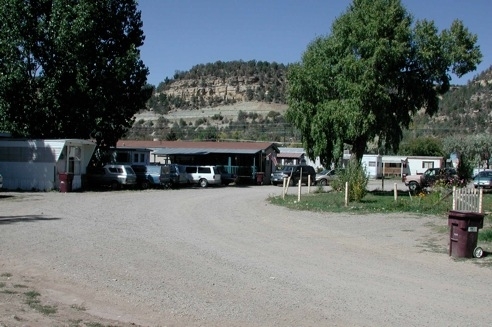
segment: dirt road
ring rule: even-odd
[[[18,282],[41,293],[40,299],[58,308],[58,312],[49,316],[10,307],[8,294],[0,295],[0,326],[35,326],[70,325],[68,321],[77,321],[80,326],[89,319],[110,325],[177,326],[489,326],[492,306],[492,271],[490,258],[459,260],[448,257],[447,217],[427,217],[405,214],[359,216],[342,214],[299,212],[271,205],[266,200],[268,196],[280,194],[282,188],[271,186],[200,188],[197,189],[70,193],[1,193],[0,206],[0,277],[6,288]]]

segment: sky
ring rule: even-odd
[[[171,79],[176,71],[187,71],[196,65],[223,61],[254,60],[287,64],[299,62],[309,43],[317,37],[330,35],[333,21],[345,12],[352,1],[348,0],[139,0],[138,8],[141,12],[145,37],[144,45],[140,48],[142,61],[149,69],[148,83],[156,86],[167,78]],[[463,85],[481,72],[492,66],[492,0],[402,0],[403,4],[415,19],[433,20],[440,31],[449,28],[454,19],[460,19],[472,34],[476,34],[483,58],[476,71],[459,78],[453,75],[451,83]]]

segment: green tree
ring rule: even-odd
[[[349,144],[356,159],[360,161],[369,141],[376,140],[383,148],[397,150],[402,137],[402,131],[408,127],[415,112],[422,108],[431,116],[438,110],[438,97],[448,91],[452,73],[460,76],[475,69],[481,58],[481,53],[476,43],[477,37],[469,32],[460,21],[454,21],[449,29],[439,33],[433,22],[424,20],[413,23],[412,17],[402,5],[400,0],[354,0],[343,15],[336,19],[332,26],[331,35],[316,38],[308,47],[300,62],[291,66],[288,73],[288,105],[287,117],[300,130],[304,147],[311,158],[319,156],[325,166],[342,157],[344,144]]]
[[[153,86],[146,84],[148,70],[141,60],[139,48],[144,42],[141,17],[135,0],[43,0],[35,1],[13,0],[0,0],[0,128],[16,135],[37,138],[95,138],[100,146],[114,146],[134,122],[134,114],[145,107],[145,103],[152,93]]]
[[[446,153],[455,153],[466,158],[466,160],[476,167],[490,168],[489,165],[492,155],[492,140],[488,134],[476,134],[474,135],[457,135],[449,136],[443,139],[443,148]]]
[[[444,156],[442,145],[440,139],[433,137],[420,137],[416,138],[412,138],[406,142],[402,142],[401,144],[399,153],[403,155],[416,156]]]

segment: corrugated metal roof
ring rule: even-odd
[[[121,149],[126,148],[145,148],[154,150],[153,154],[158,155],[177,155],[181,154],[186,155],[204,155],[210,153],[239,154],[254,154],[263,151],[274,151],[278,152],[278,148],[275,143],[263,142],[215,142],[205,141],[201,142],[183,141],[150,141],[128,140],[120,140],[117,144],[117,148]]]

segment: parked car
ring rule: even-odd
[[[488,189],[492,188],[492,171],[480,171],[473,179],[473,183],[475,188],[481,188]]]
[[[0,173],[0,188],[3,188],[3,177]]]
[[[216,166],[186,166],[186,172],[191,183],[196,184],[202,187],[206,187],[210,184],[211,185],[219,185],[222,183],[220,174]]]
[[[131,187],[137,185],[137,177],[132,167],[128,165],[123,165],[109,164],[102,167],[94,167],[88,168],[87,177],[88,184],[92,187],[98,187],[105,186],[109,187],[114,190],[119,189],[123,187]]]
[[[313,186],[316,180],[316,173],[313,167],[308,165],[286,165],[280,170],[278,170],[271,174],[271,182],[273,185],[282,184],[284,179],[290,177],[290,185],[296,185],[300,181],[305,184],[307,184],[310,175],[310,181]],[[300,175],[302,170],[302,176]]]
[[[159,165],[147,165],[146,168],[147,168],[146,173],[146,177],[149,183],[149,187],[156,187],[160,186],[160,180],[161,166]]]
[[[339,170],[335,169],[326,169],[316,174],[316,185],[323,185],[321,186],[329,185],[332,180],[337,179],[339,174]]]
[[[221,176],[222,185],[228,185],[232,183],[236,183],[237,181],[237,175],[232,173],[229,173],[224,166],[217,166],[218,171]]]
[[[137,186],[142,189],[147,189],[149,186],[149,182],[147,178],[147,166],[145,165],[133,165],[131,166],[135,173],[137,178]]]
[[[165,164],[160,167],[160,175],[159,177],[160,185],[167,187],[176,188],[185,185],[189,184],[191,182],[188,175],[186,171],[186,166],[178,164]]]
[[[146,189],[150,187],[156,187],[160,186],[160,177],[161,169],[160,165],[133,165],[131,166],[135,173],[137,177],[137,186],[142,189]]]
[[[430,168],[426,170],[423,174],[417,175],[403,175],[402,180],[409,189],[411,191],[416,191],[426,187],[430,187],[434,185],[438,181],[446,181],[457,177],[457,172],[455,168],[449,167],[444,168]]]

